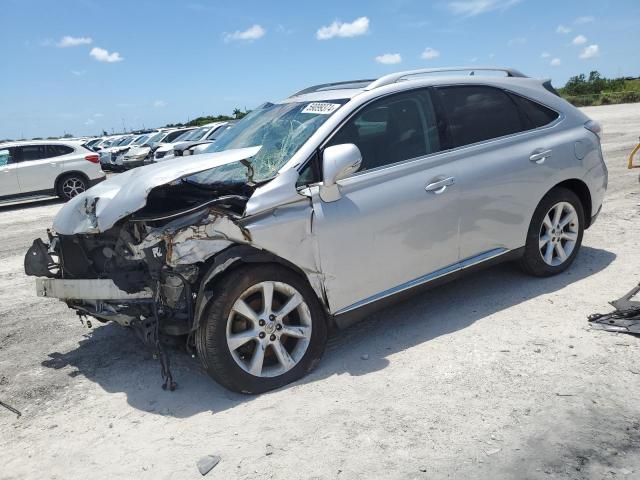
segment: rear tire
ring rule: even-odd
[[[581,246],[585,225],[583,204],[575,193],[565,188],[557,187],[550,191],[541,201],[535,211],[528,231],[524,254],[520,261],[521,268],[530,275],[542,277],[555,275],[567,269],[574,260]]]
[[[66,201],[87,190],[88,186],[88,182],[82,175],[73,173],[61,178],[58,182],[57,189],[57,193],[60,198]]]
[[[274,263],[243,267],[234,270],[217,282],[212,296],[206,306],[195,336],[196,348],[203,367],[211,377],[227,389],[242,393],[257,394],[281,387],[300,378],[310,371],[323,354],[327,339],[327,328],[325,315],[317,297],[306,281],[294,272]]]

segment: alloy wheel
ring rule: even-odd
[[[578,239],[580,227],[578,215],[573,205],[567,202],[559,202],[550,209],[544,217],[539,234],[539,248],[541,256],[546,264],[552,266],[558,266],[562,264],[570,257],[574,250]]]
[[[80,179],[76,177],[70,177],[65,180],[62,185],[62,191],[65,197],[70,199],[83,192],[86,190],[85,183]]]
[[[227,320],[226,333],[227,346],[235,362],[246,372],[257,377],[273,377],[281,375],[295,367],[305,355],[311,339],[312,327],[311,313],[301,294],[292,286],[283,282],[265,281],[252,286],[243,292],[234,302]]]

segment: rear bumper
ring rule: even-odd
[[[41,297],[56,298],[64,300],[119,300],[142,299],[149,299],[154,296],[149,288],[142,291],[134,293],[128,293],[118,288],[112,280],[106,279],[87,279],[83,280],[67,279],[36,278],[36,294]]]
[[[135,168],[144,165],[145,162],[144,159],[137,159],[135,160],[123,160],[122,165],[123,168],[126,169]]]

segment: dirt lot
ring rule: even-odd
[[[231,394],[210,381],[188,354],[173,354],[174,373],[180,386],[174,394],[162,390],[158,365],[127,330],[111,325],[83,327],[74,313],[59,302],[35,298],[33,280],[23,274],[23,255],[34,237],[43,234],[61,204],[54,202],[0,209],[0,399],[23,411],[21,419],[0,407],[0,479],[89,478],[200,479],[195,463],[204,454],[218,454],[223,460],[206,478],[221,479],[357,479],[640,478],[640,338],[589,330],[586,315],[607,309],[607,303],[640,282],[640,187],[637,174],[624,169],[627,156],[640,133],[640,108],[637,104],[589,108],[584,111],[604,124],[604,151],[610,171],[609,193],[600,219],[585,235],[583,249],[571,270],[552,279],[529,279],[511,265],[496,266],[377,314],[333,338],[320,366],[303,381],[269,394],[253,397]]]

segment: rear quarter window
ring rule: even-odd
[[[532,129],[541,127],[549,124],[556,120],[559,116],[557,112],[538,103],[515,94],[511,94],[512,97],[527,124],[527,127]]]

